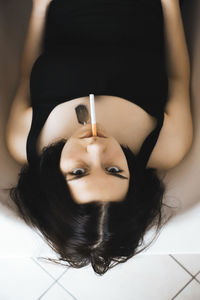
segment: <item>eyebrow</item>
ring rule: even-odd
[[[120,174],[118,174],[112,173],[114,174],[110,173],[105,173],[110,176],[114,176],[120,178],[120,179],[124,179],[128,180],[128,177],[124,176]],[[80,178],[90,175],[88,174],[82,174],[84,175],[80,175],[67,180],[67,183],[69,181],[81,179]]]

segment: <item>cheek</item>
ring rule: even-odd
[[[61,171],[66,172],[64,171],[68,170],[69,166],[73,163],[74,159],[78,157],[77,151],[77,147],[74,147],[70,142],[67,146],[66,144],[61,154],[60,163],[60,167]]]
[[[62,152],[61,158],[64,159],[73,159],[77,157],[77,155],[81,155],[83,149],[82,148],[80,145],[81,144],[76,143],[72,141],[68,141],[65,145]]]
[[[122,161],[126,160],[125,155],[124,157],[124,153],[120,145],[116,143],[115,144],[113,143],[110,148],[110,154],[112,158],[113,156],[113,159],[124,160]]]
[[[116,145],[118,146],[115,149],[115,151],[113,151],[113,156],[112,154],[113,159],[120,161],[124,170],[126,170],[129,174],[129,170],[127,160],[125,155],[120,145]]]

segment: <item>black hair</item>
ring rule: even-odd
[[[18,209],[19,214],[28,225],[39,230],[48,244],[59,256],[58,260],[49,258],[47,259],[56,263],[77,268],[83,267],[91,263],[94,270],[97,274],[102,275],[117,264],[122,263],[126,261],[149,246],[148,245],[139,250],[137,249],[142,245],[144,235],[147,230],[156,225],[157,233],[161,226],[163,199],[165,188],[164,184],[158,177],[154,168],[141,168],[136,155],[132,153],[130,149],[121,145],[127,160],[130,174],[130,181],[128,191],[123,201],[109,202],[95,202],[79,204],[74,201],[70,193],[66,180],[59,167],[61,153],[66,141],[67,140],[63,139],[58,142],[52,144],[44,148],[37,164],[33,166],[25,165],[21,169],[17,186],[10,189],[10,196],[16,205]]]

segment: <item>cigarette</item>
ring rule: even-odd
[[[96,118],[95,111],[94,96],[94,94],[89,94],[90,100],[90,106],[91,120],[92,130],[92,134],[93,136],[97,136]]]

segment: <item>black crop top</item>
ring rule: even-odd
[[[91,94],[98,95],[108,95],[120,97],[138,105],[151,115],[157,118],[157,126],[147,137],[144,141],[138,155],[145,167],[158,138],[164,119],[164,108],[166,103],[168,91],[168,81],[165,66],[163,23],[163,14],[160,0],[54,0],[50,3],[47,13],[42,54],[38,57],[33,66],[30,78],[30,91],[33,114],[31,127],[27,140],[26,148],[28,163],[34,163],[38,158],[36,147],[37,138],[50,113],[58,104]]]

